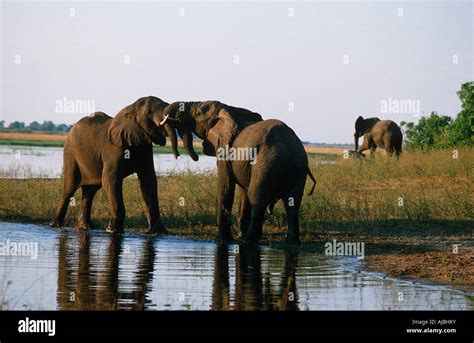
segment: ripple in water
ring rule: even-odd
[[[119,238],[110,236],[101,231],[84,232],[71,229],[60,231],[35,225],[0,223],[0,241],[38,243],[38,257],[24,256],[0,256],[0,300],[3,309],[114,310],[118,309],[137,310],[371,310],[453,310],[473,308],[473,294],[441,286],[429,286],[393,279],[385,279],[373,273],[358,273],[360,260],[349,258],[333,260],[323,255],[293,250],[279,250],[263,246],[256,249],[249,249],[238,245],[218,246],[211,242],[204,242],[167,237],[149,237],[139,234],[126,234]],[[403,301],[399,301],[399,292],[403,292]]]

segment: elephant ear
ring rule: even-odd
[[[228,110],[237,121],[242,122],[253,122],[262,121],[263,119],[261,115],[259,113],[253,112],[247,109],[226,105],[227,110]]]
[[[138,146],[147,145],[152,143],[152,139],[138,123],[139,118],[143,118],[149,110],[150,103],[146,98],[141,98],[133,104],[126,107],[115,116],[110,125],[108,131],[108,139],[113,145],[122,146]]]
[[[215,124],[208,130],[207,135],[207,140],[214,146],[215,150],[222,148],[226,146],[231,146],[233,141],[238,134],[239,130],[238,124],[236,122],[233,117],[226,108],[221,108],[218,112],[216,117],[214,121]]]

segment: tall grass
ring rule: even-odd
[[[304,196],[300,218],[303,235],[310,235],[323,229],[338,231],[342,229],[353,230],[363,229],[368,231],[383,227],[389,230],[394,227],[417,225],[429,228],[430,222],[449,230],[457,230],[472,235],[474,215],[474,189],[473,185],[474,149],[460,149],[458,159],[453,159],[451,150],[428,152],[406,152],[399,160],[382,155],[362,160],[337,158],[334,163],[321,163],[321,159],[310,155],[310,167],[317,180],[317,185],[313,196]],[[192,228],[197,230],[206,226],[215,227],[216,199],[216,175],[183,173],[158,178],[160,208],[166,225],[171,228]],[[0,220],[46,223],[52,219],[62,188],[62,180],[28,179],[24,180],[0,179]],[[137,179],[127,178],[124,182],[124,195],[127,212],[126,225],[130,228],[146,227],[144,208]],[[105,227],[110,214],[107,197],[101,190],[96,196],[93,208],[93,219]],[[284,229],[287,221],[281,200],[275,208],[273,216],[266,216],[265,226],[268,231]],[[75,195],[76,206],[70,207],[67,220],[70,225],[74,225],[80,203],[80,190]],[[238,195],[235,196],[234,215],[238,210]],[[312,186],[308,178],[306,194]]]

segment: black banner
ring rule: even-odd
[[[394,336],[416,340],[443,341],[451,341],[455,338],[464,337],[471,343],[474,336],[472,311],[438,311],[434,312],[420,311],[415,312],[407,311],[398,312],[392,311],[377,312],[373,311],[357,311],[279,312],[197,312],[178,311],[168,312],[161,311],[153,312],[117,312],[97,311],[93,312],[51,311],[5,311],[0,313],[0,339],[2,343],[9,342],[8,337],[20,337],[33,340],[41,339],[54,340],[58,338],[99,336],[186,336],[221,335],[240,336],[245,335],[284,336]]]

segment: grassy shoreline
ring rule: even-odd
[[[310,166],[317,180],[314,196],[304,196],[300,217],[302,249],[324,253],[324,243],[332,241],[364,242],[366,247],[365,269],[380,271],[388,275],[423,280],[433,283],[446,283],[459,287],[471,289],[474,283],[473,259],[464,259],[474,245],[474,149],[459,149],[458,159],[453,159],[451,149],[425,153],[421,152],[405,152],[399,161],[380,155],[373,159],[357,160],[345,159],[332,154],[309,154]],[[160,207],[163,219],[171,234],[188,238],[211,240],[216,235],[215,218],[216,196],[215,175],[182,174],[158,177]],[[0,221],[48,224],[52,217],[62,188],[62,179],[0,179]],[[143,231],[146,225],[143,202],[136,179],[127,178],[124,182],[124,194],[126,211],[126,231]],[[263,243],[282,248],[286,230],[286,218],[283,206],[279,201],[272,216],[266,216]],[[110,214],[106,194],[101,190],[96,196],[93,208],[93,221],[100,229],[107,225]],[[66,221],[68,226],[74,226],[80,202],[80,190],[75,195],[76,206],[70,207]],[[462,248],[457,258],[452,256],[452,244],[462,244]],[[453,265],[473,272],[460,274]],[[238,204],[238,194],[234,206],[234,225]],[[180,206],[180,197],[184,198],[184,206]],[[312,185],[308,180],[306,194]],[[417,262],[410,266],[410,260]],[[436,274],[444,275],[440,279]]]
[[[43,147],[48,148],[55,147],[60,148],[64,147],[64,141],[32,140],[12,139],[0,138],[0,145],[9,146],[34,147]],[[167,154],[171,154],[172,152],[171,147],[167,145],[168,146],[160,146],[154,145],[153,148],[154,153]],[[202,147],[196,146],[194,151],[201,156],[203,154]],[[186,154],[184,147],[179,147],[178,150],[181,154]]]
[[[65,134],[33,132],[29,133],[21,132],[4,132],[0,131],[0,145],[9,146],[36,147],[64,147],[65,142],[67,135]],[[342,148],[320,147],[312,145],[305,145],[308,156],[316,156],[330,159],[334,159],[342,155],[344,149]],[[168,154],[172,153],[170,142],[168,141],[166,146],[160,146],[154,145],[153,148],[154,153]],[[203,155],[203,149],[200,141],[196,140],[194,143],[194,150],[199,155]],[[187,154],[180,140],[178,143],[180,154]]]

